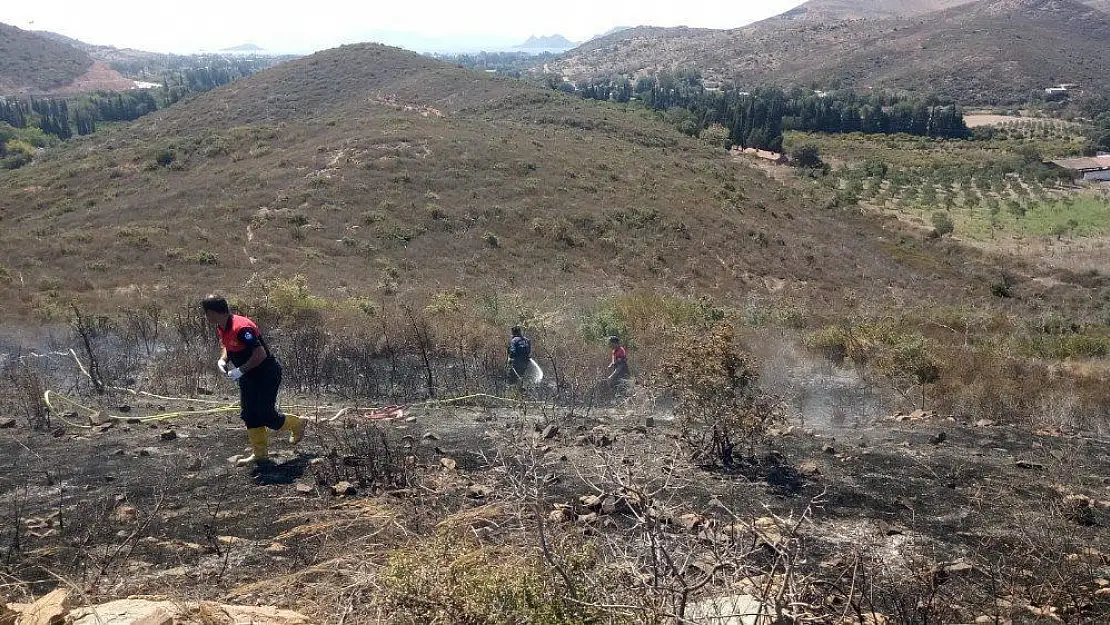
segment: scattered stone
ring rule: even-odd
[[[417,418],[414,416],[409,416],[404,419],[405,424],[406,423],[413,423],[417,421]]]
[[[296,492],[300,494],[307,495],[313,494],[315,490],[313,486],[306,484],[297,484],[295,487]]]
[[[602,497],[598,495],[584,495],[579,498],[579,503],[584,507],[591,510],[599,510],[602,502]]]
[[[125,405],[123,405],[118,406],[119,413],[120,412],[126,414],[126,413],[130,413],[132,409],[130,405],[123,404]]]
[[[1063,514],[1067,519],[1077,524],[1088,527],[1097,525],[1097,520],[1095,515],[1096,503],[1093,499],[1084,495],[1068,495],[1064,497]]]
[[[650,416],[645,419],[645,423],[646,427],[651,428],[655,427],[655,421],[653,417]]]
[[[90,426],[99,426],[103,424],[105,420],[101,413],[97,411],[92,413],[88,416],[88,421]]]
[[[574,517],[573,511],[569,507],[561,505],[557,505],[555,509],[550,512],[548,516],[548,520],[553,523],[565,523],[571,521]]]
[[[227,463],[234,465],[238,463],[245,456],[241,454],[237,454],[239,455],[234,455],[227,458]]]
[[[770,616],[774,612],[750,594],[738,594],[707,599],[693,603],[686,608],[684,622],[699,623],[712,623],[716,625],[769,625],[774,619]]]
[[[754,528],[757,535],[761,540],[771,546],[775,546],[783,542],[784,538],[782,531],[775,519],[768,517],[759,517],[754,524]]]
[[[816,462],[812,461],[804,461],[797,466],[798,473],[811,477],[822,475],[820,469]]]
[[[485,499],[492,494],[493,490],[489,486],[475,484],[470,486],[467,490],[467,496],[472,499]]]
[[[187,471],[195,472],[201,470],[203,467],[203,462],[202,458],[194,456],[186,468]]]
[[[553,424],[550,424],[543,429],[541,436],[544,440],[550,440],[556,438],[559,434],[559,427]]]
[[[120,506],[115,511],[113,516],[118,523],[133,523],[137,517],[137,511],[134,507],[128,506]]]
[[[1042,470],[1045,468],[1043,464],[1038,463],[1024,460],[1020,460],[1014,463],[1019,468],[1033,470]]]
[[[592,524],[598,521],[599,515],[592,512],[587,514],[578,515],[577,522],[583,524]]]
[[[351,496],[356,494],[356,489],[349,481],[341,481],[331,487],[334,494],[339,497]]]
[[[438,441],[439,437],[435,434],[431,432],[427,432],[422,436],[422,440],[434,441]]]
[[[457,468],[457,462],[453,459],[448,457],[440,458],[440,463],[442,467],[448,471],[455,471]]]
[[[683,528],[688,531],[693,531],[700,528],[704,525],[704,519],[697,514],[687,513],[677,517],[676,522]]]
[[[995,427],[998,423],[996,421],[988,419],[979,419],[975,424],[976,427],[983,428]]]
[[[299,613],[267,606],[263,607],[223,605],[208,602],[186,604],[178,602],[125,599],[94,606],[78,608],[70,612],[66,621],[76,625],[126,624],[139,625],[173,625],[177,623],[204,623],[212,625],[231,625],[239,623],[251,623],[255,625],[309,625],[313,622]]]
[[[264,551],[270,554],[282,554],[287,552],[288,548],[283,544],[279,542],[272,542]]]
[[[903,534],[902,530],[893,526],[889,523],[880,520],[877,524],[880,533],[885,536],[894,536]]]
[[[148,448],[144,448],[139,450],[138,455],[141,457],[149,457],[152,455],[152,451]]]
[[[59,438],[63,437],[66,433],[66,429],[63,427],[59,427],[55,429],[51,433],[54,438]]]
[[[836,448],[831,445],[825,445],[822,450],[825,454],[831,455],[835,455],[836,453]]]
[[[178,434],[173,430],[165,430],[160,435],[161,440],[166,441],[172,441],[177,440]]]
[[[124,449],[117,449],[111,454],[114,456],[122,456],[126,453]]]
[[[942,443],[947,440],[947,435],[945,431],[940,431],[930,439],[931,444],[938,445]]]
[[[13,418],[4,418],[0,420],[0,429],[12,429],[16,427],[16,420]]]

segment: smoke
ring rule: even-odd
[[[792,415],[807,426],[826,429],[846,428],[868,425],[892,413],[896,401],[891,391],[866,381],[854,370],[839,366],[825,359],[812,356],[786,336],[768,334],[761,336],[752,351],[760,362],[761,374],[760,385],[765,392],[782,397],[790,408]]]

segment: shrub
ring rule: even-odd
[[[937,211],[932,216],[932,223],[934,228],[933,235],[937,237],[941,237],[953,233],[955,229],[955,226],[947,212],[941,211]]]
[[[662,375],[664,384],[673,395],[676,403],[675,411],[680,420],[681,439],[691,448],[694,457],[729,467],[733,466],[735,447],[745,443],[753,454],[756,443],[767,437],[771,427],[783,420],[785,416],[780,400],[760,392],[757,385],[759,377],[753,357],[737,347],[733,327],[721,322],[707,335],[690,333],[673,352],[673,357],[663,364]]]
[[[155,159],[156,164],[161,167],[169,167],[176,159],[176,155],[172,150],[166,149],[158,153]]]
[[[465,537],[440,535],[433,540],[399,548],[391,553],[381,577],[384,605],[398,613],[407,615],[415,622],[430,624],[480,623],[490,625],[529,623],[548,625],[599,622],[602,615],[585,602],[575,602],[538,560],[482,546]]]

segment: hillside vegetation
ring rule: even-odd
[[[662,284],[689,294],[725,295],[775,276],[809,294],[835,293],[846,283],[877,290],[939,280],[955,270],[932,266],[925,273],[894,263],[877,244],[885,235],[864,220],[824,209],[828,195],[777,191],[757,172],[731,162],[719,150],[684,136],[648,114],[491,78],[392,49],[367,45],[345,47],[291,62],[144,118],[131,126],[67,145],[27,170],[14,172],[2,180],[2,264],[12,280],[2,287],[24,311],[40,310],[60,292],[110,299],[117,289],[200,294],[217,286],[243,285],[251,278],[302,273],[325,294],[388,298],[399,292],[432,292],[462,285],[569,293]]]
[[[732,31],[637,30],[623,32],[575,50],[554,66],[570,78],[618,73],[631,74],[683,68],[695,68],[708,78],[747,87],[772,84],[844,88],[904,89],[918,93],[930,93],[963,103],[1025,102],[1032,92],[1063,82],[1079,83],[1090,89],[1107,89],[1110,83],[1103,69],[1110,60],[1105,42],[1110,39],[1110,15],[1069,0],[983,0],[907,19],[841,21],[834,19],[770,20]]]
[[[0,23],[0,94],[29,93],[41,93],[68,84],[88,70],[93,64],[92,58],[86,53],[73,47],[9,25]]]

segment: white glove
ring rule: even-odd
[[[240,368],[237,367],[227,371],[227,377],[232,381],[238,381],[243,377],[244,373]]]
[[[217,363],[217,367],[221,373],[226,375],[228,371],[227,368],[227,362],[225,358],[220,358]]]

